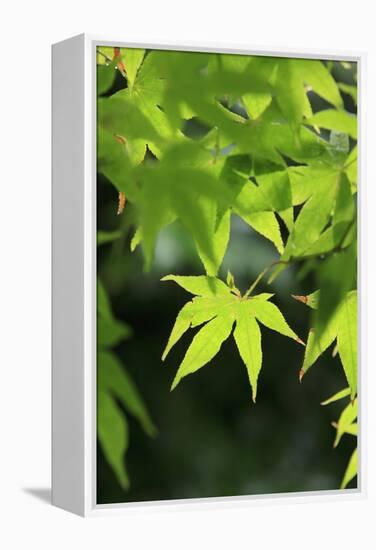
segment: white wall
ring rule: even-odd
[[[375,21],[369,0],[347,3],[339,0],[307,2],[293,0],[260,2],[234,0],[230,2],[159,0],[127,1],[67,0],[56,2],[18,0],[4,3],[1,10],[0,117],[1,161],[0,168],[1,181],[0,220],[1,227],[0,310],[1,327],[0,336],[0,476],[1,514],[0,545],[5,549],[37,547],[41,549],[92,548],[170,549],[241,548],[245,547],[305,549],[340,547],[346,549],[357,547],[367,550],[375,547],[376,477],[372,465],[376,464],[375,398],[368,402],[368,429],[369,499],[359,502],[318,502],[314,504],[254,505],[248,508],[208,511],[142,513],[84,520],[52,507],[29,493],[31,489],[49,488],[50,473],[50,44],[81,32],[133,41],[200,41],[257,47],[368,51],[367,104],[363,105],[368,123],[366,145],[369,157],[367,178],[368,192],[369,249],[367,253],[369,287],[367,298],[369,313],[368,388],[376,388],[375,353],[371,347],[375,324],[371,308],[375,305],[374,274],[376,248],[371,235],[376,235],[372,205],[376,204],[375,187],[375,137],[371,138],[371,124],[376,122],[376,99]]]

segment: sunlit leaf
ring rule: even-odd
[[[129,88],[132,89],[135,81],[137,72],[142,62],[143,58],[145,54],[145,50],[141,49],[131,48],[120,48],[120,56],[125,68],[128,84]]]
[[[345,111],[341,111],[328,109],[316,113],[307,120],[308,124],[318,127],[345,133],[355,139],[357,138],[357,118]]]
[[[342,412],[338,421],[336,424],[336,435],[335,440],[333,446],[337,447],[343,435],[349,431],[349,429],[351,434],[352,432],[351,427],[354,421],[357,417],[357,401],[349,403],[346,407]]]
[[[283,254],[284,247],[278,222],[273,212],[258,212],[247,215],[243,214],[242,217],[246,223],[247,223],[256,231],[265,237],[272,242],[275,246],[279,253]]]
[[[347,167],[346,169],[346,173],[351,183],[353,188],[353,192],[356,190],[358,173],[357,175],[358,170],[357,157],[357,146],[355,146],[349,154],[346,160],[345,166]]]
[[[315,323],[315,331],[319,334],[324,330],[328,322],[336,313],[348,291],[352,289],[356,280],[356,255],[355,242],[353,246],[349,247],[343,251],[333,254],[320,264],[317,279],[320,290],[319,301]]]
[[[301,339],[296,334],[289,326],[277,306],[272,303],[267,301],[255,300],[251,298],[246,303],[250,312],[257,318],[257,320],[267,327],[281,334],[291,338],[301,343],[302,343]]]
[[[303,376],[316,361],[319,357],[334,341],[337,335],[338,329],[338,319],[335,314],[330,320],[323,329],[319,337],[316,333],[314,329],[310,330],[308,337],[305,353],[303,365],[299,375],[301,380]]]
[[[230,293],[230,289],[221,280],[214,277],[202,276],[187,276],[167,275],[160,280],[165,281],[173,281],[192,294],[202,296],[213,296],[220,295],[225,296]]]
[[[97,64],[101,65],[110,63],[114,58],[114,48],[112,47],[103,47],[103,46],[97,48]]]
[[[271,208],[275,211],[283,211],[292,206],[292,196],[289,176],[287,171],[277,171],[268,174],[260,175],[256,177],[258,185],[267,202],[269,203]]]
[[[237,324],[233,335],[240,354],[247,367],[249,379],[252,389],[252,398],[255,402],[257,391],[257,379],[262,365],[261,335],[257,320],[269,328],[302,343],[300,339],[290,327],[277,307],[268,301],[273,295],[269,293],[262,293],[248,296],[249,291],[242,297],[235,285],[234,277],[228,273],[227,285],[218,279],[200,276],[192,277],[168,276],[161,280],[174,280],[189,292],[198,295],[185,305],[179,313],[176,320],[162,357],[164,359],[171,348],[189,328],[205,323],[204,327],[196,334],[179,368],[173,384],[172,389],[180,382],[181,378],[199,369],[211,360],[218,352],[222,343],[230,335],[234,320]]]
[[[234,338],[241,357],[247,368],[249,380],[252,390],[252,399],[255,403],[257,394],[257,382],[262,363],[261,333],[257,322],[252,314],[247,302],[240,302],[237,309],[236,324],[234,332]]]
[[[300,60],[296,59],[294,62],[301,74],[304,81],[313,88],[315,92],[334,106],[339,108],[343,107],[343,102],[337,84],[327,68],[320,60]]]
[[[351,389],[351,398],[354,399],[357,391],[357,296],[356,292],[350,292],[347,296],[343,303],[339,314],[338,329],[338,350],[348,383]]]
[[[243,103],[248,114],[251,119],[256,119],[262,114],[272,101],[272,96],[268,93],[264,93],[260,92],[260,93],[247,94],[243,94],[242,99]]]
[[[188,349],[184,358],[178,370],[172,385],[171,389],[174,389],[182,378],[196,371],[205,365],[218,353],[223,341],[227,339],[231,332],[234,320],[232,316],[219,316],[210,321],[197,333]]]
[[[348,485],[357,474],[357,449],[355,449],[352,454],[345,472],[340,488],[343,489]]]
[[[213,258],[207,255],[198,242],[196,242],[199,255],[203,263],[208,276],[216,276],[226,251],[230,235],[230,217],[231,213],[229,209],[221,216],[218,222],[218,209],[215,202],[201,199],[204,202],[203,207],[204,215],[207,221],[213,244]]]
[[[162,355],[162,360],[165,359],[170,350],[186,331],[190,328],[192,319],[194,314],[195,310],[193,302],[189,302],[185,304],[178,314],[176,319],[168,341],[166,346]]]
[[[303,77],[295,60],[291,59],[280,59],[278,63],[278,73],[275,86],[278,104],[289,122],[295,127],[299,125],[304,117],[310,117],[312,114],[310,103],[303,85]]]
[[[327,405],[337,401],[344,398],[345,397],[349,396],[351,392],[350,388],[345,388],[322,402],[321,401],[321,405]]]
[[[296,257],[304,254],[309,247],[317,240],[328,221],[332,210],[335,196],[337,176],[334,174],[316,182],[316,188],[315,192],[307,201],[299,213],[286,245],[284,260],[288,260],[291,256]]]
[[[102,95],[103,93],[107,92],[112,85],[116,75],[115,70],[116,62],[112,62],[108,64],[101,64],[97,65],[97,92],[98,96]]]
[[[278,212],[279,215],[282,219],[285,225],[289,232],[291,232],[293,228],[294,224],[294,211],[293,207],[290,207],[285,210]]]

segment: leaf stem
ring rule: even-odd
[[[355,158],[343,166],[343,171],[347,170],[351,165],[357,161],[357,157]]]
[[[274,266],[284,264],[288,266],[306,260],[324,256],[326,254],[318,253],[301,257],[292,257],[288,260],[278,260],[273,262],[268,266],[262,270],[245,294],[244,297],[249,297],[259,283],[264,277]],[[355,219],[352,219],[345,231],[340,241],[332,250],[327,253],[328,255],[333,253],[340,252],[345,241],[349,233],[355,222]]]
[[[247,297],[251,294],[258,284],[270,269],[271,269],[272,265],[271,265],[267,267],[260,273],[252,284],[247,291],[244,296]]]
[[[98,48],[97,53],[103,57],[104,57],[105,60],[110,63],[112,62],[111,58],[109,57],[99,49]]]
[[[220,146],[219,129],[217,126],[216,131],[216,137],[214,155],[213,164],[215,164],[217,162],[219,154]]]

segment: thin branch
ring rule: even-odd
[[[318,258],[324,256],[331,255],[342,250],[342,246],[355,222],[354,218],[349,224],[340,241],[335,247],[326,253],[318,253],[301,257],[292,257],[288,260],[278,260],[273,262],[268,266],[262,270],[245,294],[244,296],[246,297],[250,296],[259,283],[270,270],[274,267],[278,265],[286,265],[287,267],[294,264],[308,260]]]

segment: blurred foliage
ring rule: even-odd
[[[139,500],[329,488],[325,480],[288,482],[288,475],[266,484],[260,463],[268,454],[263,452],[257,456],[241,443],[232,459],[241,462],[239,477],[220,468],[230,460],[233,438],[227,434],[221,446],[229,446],[227,459],[207,458],[208,462],[221,469],[223,480],[214,480],[203,464],[201,484],[188,479],[197,466],[182,468],[178,445],[184,449],[195,443],[194,435],[190,444],[174,431],[183,427],[190,430],[200,424],[200,434],[219,433],[211,414],[204,411],[211,399],[219,422],[227,426],[228,398],[221,389],[187,400],[163,393],[167,383],[156,358],[169,323],[183,297],[158,282],[161,277],[172,280],[196,296],[179,311],[163,359],[175,344],[174,361],[182,351],[188,329],[206,323],[195,335],[179,367],[173,387],[185,376],[200,369],[199,380],[210,379],[210,384],[227,384],[219,366],[225,362],[239,362],[226,341],[235,323],[234,340],[247,369],[254,401],[261,367],[298,354],[278,340],[271,351],[269,334],[262,341],[258,323],[301,342],[284,317],[297,321],[297,334],[307,330],[308,319],[300,317],[286,291],[312,308],[305,356],[297,372],[299,380],[335,341],[333,357],[325,360],[347,387],[341,395],[350,399],[337,424],[336,447],[343,433],[355,434],[357,389],[356,220],[357,167],[356,64],[312,60],[114,48],[104,47],[97,50],[98,134],[98,271],[101,278],[98,289],[98,434],[101,447],[98,451],[98,502]],[[130,488],[124,454],[131,460],[132,444],[128,450],[129,412],[149,436],[157,433],[140,395],[125,368],[128,353],[137,355],[136,346],[142,346],[143,367],[136,380],[157,421],[159,436],[146,444],[135,425],[134,436],[149,457],[172,458],[154,477],[144,472],[148,460],[138,453],[138,490]],[[272,412],[258,403],[258,419],[273,439],[275,435],[266,417]],[[356,453],[352,455],[341,485],[345,487],[356,475]],[[282,446],[292,443],[286,429],[270,456],[283,455]],[[176,412],[175,423],[169,418],[170,433],[165,432],[166,409]],[[114,486],[108,468],[110,464],[125,493]],[[273,391],[269,405],[278,411],[278,388]],[[260,476],[260,486],[248,485],[249,474]],[[277,306],[270,301],[272,294],[256,293],[254,289],[269,290],[271,284]],[[200,370],[206,363],[218,365],[215,372]],[[297,403],[298,388],[293,386],[288,397]],[[294,413],[301,418],[306,406],[301,403]],[[201,410],[187,415],[184,406],[197,407]],[[325,388],[336,389],[329,373]],[[123,343],[131,325],[134,337]],[[247,395],[239,388],[239,404]],[[279,383],[289,375],[286,371],[279,374]],[[344,371],[341,379],[337,352]],[[150,490],[139,480],[144,475]],[[117,317],[111,312],[109,294]],[[165,479],[177,477],[175,485]]]

